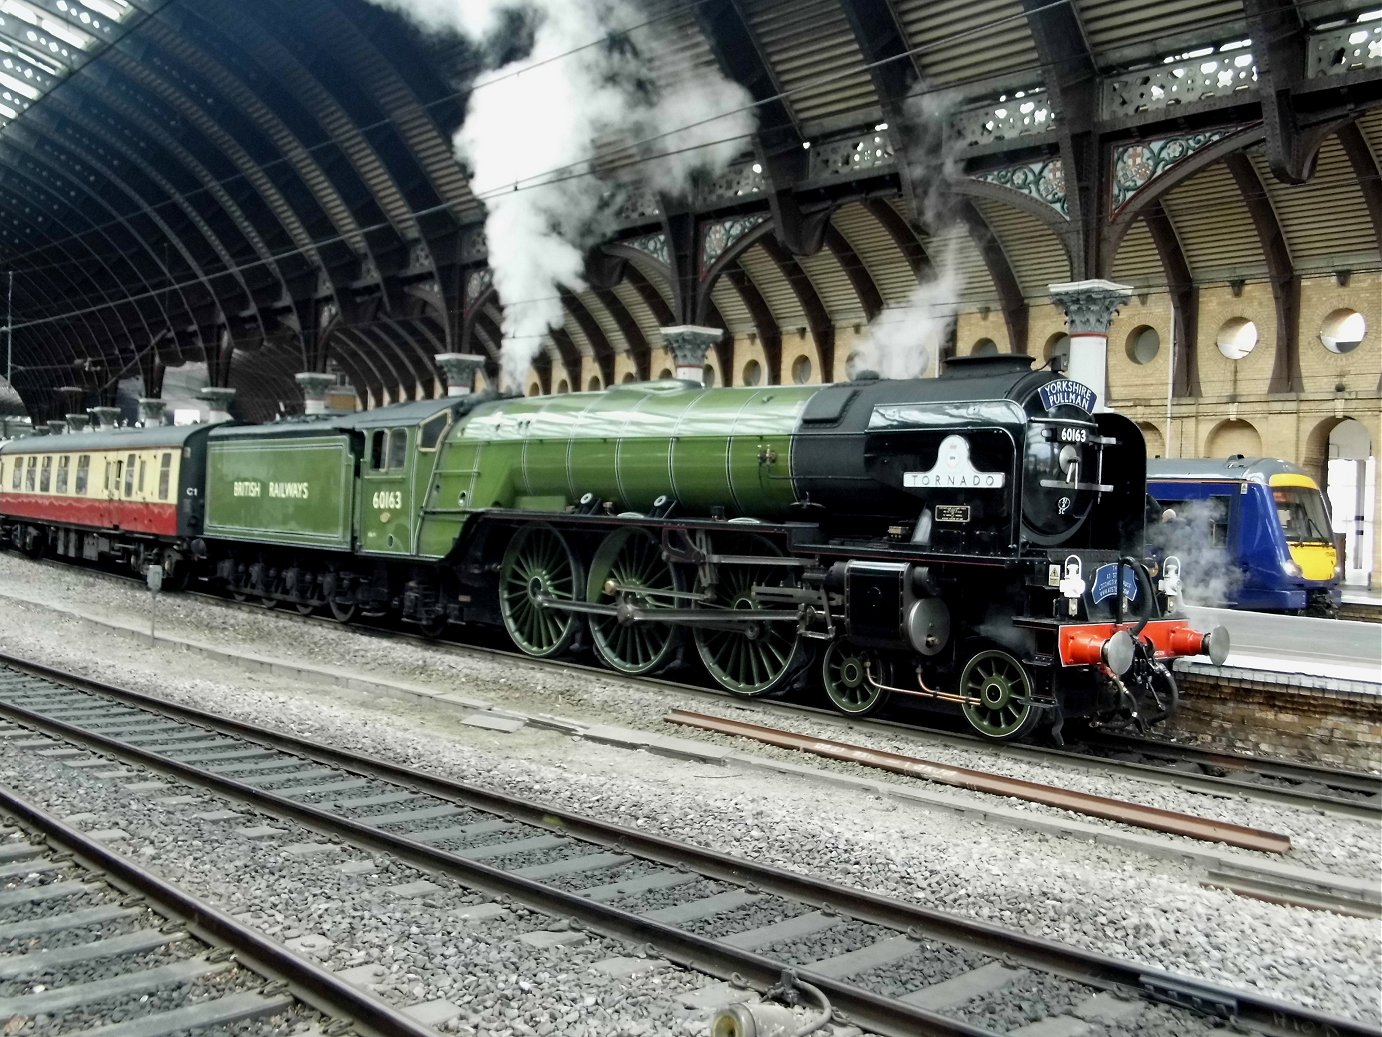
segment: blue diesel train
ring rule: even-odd
[[[1297,466],[1284,460],[1233,455],[1225,459],[1157,459],[1148,461],[1148,492],[1166,510],[1163,519],[1148,526],[1148,542],[1154,554],[1178,555],[1184,567],[1187,598],[1196,604],[1319,616],[1336,616],[1341,599],[1341,570],[1326,503],[1317,482]]]

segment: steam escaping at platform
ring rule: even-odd
[[[924,90],[910,96],[904,109],[904,124],[897,134],[907,141],[905,173],[912,184],[912,194],[918,210],[915,221],[926,231],[930,269],[919,273],[918,282],[904,304],[885,306],[867,328],[858,348],[858,367],[873,369],[887,379],[937,375],[937,361],[954,325],[964,278],[958,262],[960,245],[968,234],[958,215],[958,203],[950,187],[959,175],[962,141],[948,129],[948,108],[937,104]]]
[[[1227,517],[1223,504],[1212,500],[1196,501],[1178,502],[1166,511],[1162,520],[1148,525],[1146,535],[1148,547],[1159,559],[1174,555],[1180,559],[1185,603],[1192,605],[1220,608],[1234,599],[1242,583],[1242,575],[1224,544],[1227,527]]]
[[[457,154],[471,172],[471,188],[485,205],[488,260],[503,311],[502,380],[507,387],[520,388],[548,333],[565,323],[560,290],[583,291],[586,250],[613,235],[617,208],[631,197],[651,191],[673,196],[687,194],[694,172],[716,173],[747,148],[756,120],[748,91],[726,78],[677,60],[666,17],[656,18],[637,0],[378,0],[436,31],[458,31],[489,54],[513,47],[512,40],[531,40],[525,54],[481,75],[472,86],[465,117],[454,141]]]

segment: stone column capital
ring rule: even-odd
[[[660,329],[663,339],[675,362],[677,377],[703,384],[705,363],[709,350],[725,335],[722,329],[691,325],[666,326]]]
[[[1065,311],[1071,336],[1085,334],[1106,335],[1116,311],[1131,298],[1134,287],[1100,279],[1052,284],[1047,287],[1053,301]]]
[[[139,397],[138,402],[141,419],[145,427],[163,425],[168,403],[164,400],[159,398]]]
[[[210,410],[209,421],[216,422],[230,420],[229,407],[236,394],[235,388],[206,386],[197,393],[198,398],[206,402]]]
[[[472,391],[476,374],[484,367],[485,357],[473,354],[451,353],[434,354],[434,360],[443,374],[447,387],[447,395],[451,397],[467,395]]]
[[[100,406],[91,408],[89,412],[93,418],[93,427],[98,428],[113,428],[117,426],[120,414],[119,408],[113,407]]]
[[[48,432],[52,435],[59,435],[67,432],[67,425],[65,421],[60,419],[51,419],[47,421]]]
[[[66,420],[68,427],[71,432],[80,432],[86,429],[89,421],[89,416],[84,413],[70,413],[66,415]]]
[[[335,376],[323,372],[306,371],[296,373],[294,377],[304,395],[304,414],[322,414],[326,409],[325,399],[328,388],[335,383]]]

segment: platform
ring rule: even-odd
[[[1382,624],[1187,606],[1186,611],[1198,629],[1208,630],[1221,625],[1229,630],[1231,645],[1227,668],[1293,675],[1333,682],[1347,682],[1350,690],[1370,689],[1382,695]],[[1182,664],[1192,669],[1208,668],[1209,663],[1196,660]]]

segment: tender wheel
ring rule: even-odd
[[[432,640],[436,640],[444,636],[449,626],[449,618],[444,612],[424,622],[416,624],[418,632],[425,638]]]
[[[606,604],[619,600],[621,605],[646,610],[674,607],[677,602],[674,593],[682,590],[683,582],[679,571],[664,558],[659,542],[644,529],[623,529],[610,534],[596,552],[587,583],[587,601]],[[590,623],[595,648],[601,659],[613,669],[630,675],[641,675],[656,672],[675,659],[681,640],[678,629],[666,624],[646,621],[628,622],[619,616],[591,616]],[[610,593],[615,588],[622,594]]]
[[[1022,737],[1034,727],[1042,711],[1033,701],[1033,686],[1030,676],[1020,662],[1006,651],[994,649],[978,652],[966,665],[961,676],[960,689],[965,698],[963,712],[970,725],[981,735],[992,740],[1010,740]]]
[[[883,661],[877,652],[862,650],[847,640],[836,640],[829,645],[822,662],[822,677],[825,690],[831,702],[840,712],[855,716],[866,716],[878,710],[888,701],[889,693],[876,685],[890,683],[889,675]],[[867,679],[871,675],[872,683]]]
[[[799,642],[796,620],[759,621],[743,614],[761,610],[753,594],[754,586],[792,586],[796,578],[793,570],[784,566],[751,563],[719,564],[717,582],[712,586],[699,584],[700,591],[714,593],[710,602],[697,602],[697,607],[724,611],[728,621],[724,629],[694,625],[694,638],[699,655],[712,677],[727,690],[741,696],[762,696],[782,688],[808,659],[808,649]],[[772,542],[758,536],[746,535],[719,541],[714,552],[729,555],[779,557],[782,553]]]
[[[330,614],[334,621],[344,624],[352,622],[358,614],[358,604],[353,601],[340,601],[333,599],[328,599],[327,603]]]
[[[557,654],[569,646],[580,627],[576,613],[549,608],[542,598],[575,601],[581,583],[579,562],[567,543],[555,529],[545,526],[528,526],[517,531],[504,554],[499,578],[499,603],[504,624],[514,643],[527,654],[543,658]]]
[[[316,601],[299,601],[295,603],[295,607],[299,614],[303,616],[312,616],[317,610],[321,603]]]

